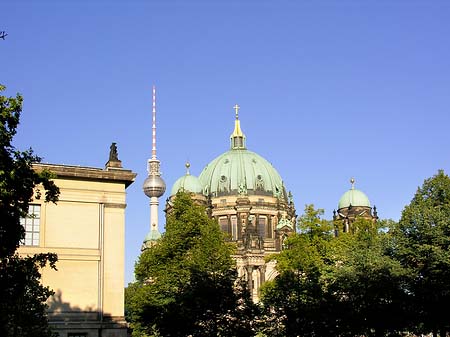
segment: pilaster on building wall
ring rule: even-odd
[[[38,218],[33,217],[33,223],[28,226],[27,219],[22,219],[26,232],[25,244],[19,248],[19,254],[24,255],[49,252],[58,254],[57,271],[45,267],[42,274],[42,283],[55,291],[55,295],[48,300],[48,310],[50,325],[61,337],[77,336],[92,337],[126,337],[127,327],[124,317],[124,242],[125,226],[126,188],[134,181],[136,174],[129,170],[123,169],[119,160],[113,156],[104,169],[87,167],[47,164],[35,164],[33,168],[37,171],[46,169],[56,174],[55,183],[60,189],[60,196],[57,204],[45,203],[40,199],[33,200],[31,204],[38,213]]]

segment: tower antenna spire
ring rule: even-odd
[[[156,159],[156,90],[155,85],[153,85],[152,90],[152,159]]]

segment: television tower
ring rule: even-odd
[[[145,238],[143,243],[142,250],[143,250],[154,245],[161,236],[158,227],[158,207],[159,203],[158,198],[162,196],[166,189],[166,185],[164,181],[161,177],[160,166],[160,162],[156,156],[156,93],[155,86],[153,86],[152,105],[152,155],[151,159],[148,159],[147,167],[148,175],[143,184],[143,190],[146,196],[150,197],[150,231]]]

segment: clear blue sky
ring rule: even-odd
[[[63,1],[5,1],[0,5],[0,28],[9,34],[0,44],[0,83],[6,85],[8,96],[20,92],[26,98],[16,146],[22,149],[32,146],[45,162],[103,167],[107,160],[111,142],[117,142],[119,155],[125,167],[138,173],[136,181],[128,190],[126,216],[126,282],[132,280],[134,262],[139,254],[142,241],[149,229],[149,205],[141,187],[146,175],[146,161],[151,155],[151,85],[157,85],[158,155],[168,190],[177,178],[184,174],[184,161],[191,161],[191,173],[198,175],[208,162],[228,149],[234,118],[233,104],[241,105],[240,115],[249,148],[268,159],[280,173],[288,190],[292,191],[299,215],[308,202],[324,209],[329,219],[341,195],[350,187],[349,180],[354,175],[357,188],[363,190],[377,207],[381,217],[397,219],[419,185],[439,169],[450,171],[450,3],[446,1],[205,1]],[[160,211],[160,227],[163,232],[164,214]]]

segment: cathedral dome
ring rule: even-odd
[[[344,193],[340,199],[338,205],[338,209],[345,208],[350,206],[358,206],[371,207],[370,202],[366,194],[361,191],[354,188],[354,184],[355,180],[352,178],[350,182],[351,182],[352,186],[351,189]]]
[[[232,149],[217,157],[206,166],[200,175],[199,178],[204,188],[203,192],[207,195],[217,196],[226,195],[237,195],[239,192],[251,195],[262,195],[285,196],[283,182],[279,174],[269,162],[259,155],[251,151],[244,149]]]
[[[192,193],[201,194],[203,190],[202,185],[200,181],[196,176],[190,175],[189,170],[190,165],[188,162],[186,165],[187,170],[186,174],[178,179],[174,184],[171,190],[171,196],[175,195],[178,191],[182,190],[191,192]]]
[[[247,150],[245,146],[245,137],[240,128],[240,122],[236,114],[235,128],[230,138],[231,142],[231,149],[217,157],[206,166],[199,176],[200,181],[203,187],[203,193],[214,197],[243,194],[244,195],[264,195],[287,198],[282,179],[279,174],[273,166],[265,159],[254,152]]]

